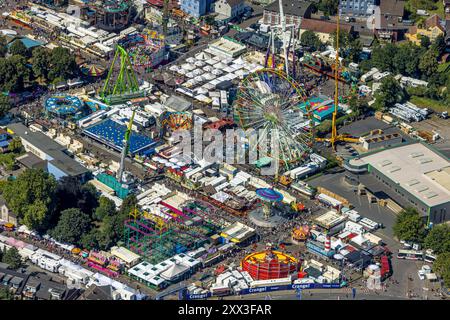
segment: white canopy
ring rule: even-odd
[[[186,70],[190,71],[195,69],[195,66],[191,64],[187,63],[185,65],[184,63],[181,67]]]
[[[197,61],[193,64],[198,67],[202,67],[205,66],[205,62],[201,61]]]
[[[192,63],[196,62],[196,59],[192,57],[190,57],[186,59],[186,62],[191,63]]]
[[[195,55],[195,58],[199,60],[203,60],[203,61],[211,59],[211,55],[210,55],[207,53],[203,51]]]
[[[204,71],[200,69],[196,69],[191,72],[196,76],[202,75],[204,72]]]
[[[178,71],[179,69],[180,68],[176,65],[172,65],[169,69],[169,70],[174,71]]]
[[[203,70],[206,72],[210,72],[214,70],[215,69],[211,66],[207,65],[208,66],[203,67]]]

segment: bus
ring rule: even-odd
[[[400,249],[398,252],[397,257],[398,259],[415,260],[422,260],[424,259],[424,255],[422,251],[410,250],[404,250]]]
[[[436,256],[433,252],[432,250],[426,250],[424,256],[424,261],[425,261],[429,263],[434,263],[435,259],[436,261]]]

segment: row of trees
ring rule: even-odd
[[[77,74],[78,68],[74,57],[67,48],[58,47],[50,51],[43,47],[34,48],[31,55],[21,41],[15,41],[9,49],[10,56],[2,55],[2,49],[0,49],[0,90],[8,92],[20,92],[24,90],[26,86],[31,84],[36,80],[43,82],[55,82],[72,78]],[[5,105],[0,100],[0,105]]]
[[[422,244],[424,248],[431,249],[438,255],[437,259],[434,264],[434,269],[443,279],[446,286],[450,288],[450,226],[446,224],[443,224],[435,226],[430,230],[427,229],[423,217],[421,217],[415,208],[407,208],[400,213],[397,217],[396,222],[393,228],[394,234],[397,238],[409,242]]]
[[[63,177],[58,181],[50,174],[40,169],[27,169],[14,180],[1,182],[0,189],[8,207],[17,214],[20,221],[28,227],[41,233],[48,233],[57,240],[91,249],[96,248],[107,249],[123,237],[123,223],[131,211],[137,204],[136,198],[132,195],[124,200],[120,210],[116,210],[114,202],[104,197],[98,197],[96,189],[90,184],[81,184],[78,179],[70,177]]]
[[[13,248],[7,249],[3,252],[1,248],[0,249],[0,261],[8,265],[9,267],[10,268],[15,270],[21,267],[22,265],[22,260],[20,255],[18,251],[15,247],[11,247]]]

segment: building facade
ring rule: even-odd
[[[297,0],[284,0],[283,3],[283,11],[286,21],[286,25],[294,25],[297,27],[299,27],[303,18],[310,18],[313,10],[313,1]],[[274,1],[269,5],[264,8],[263,15],[263,23],[269,25],[280,25],[280,9],[278,1]]]
[[[339,6],[342,15],[353,16],[369,16],[373,14],[376,6],[380,4],[378,0],[341,0]]]
[[[193,17],[198,18],[209,13],[212,2],[212,0],[181,0],[181,4],[180,9],[187,14]]]
[[[245,4],[244,0],[219,0],[215,2],[214,7],[214,11],[220,15],[227,18],[227,19],[231,20],[239,16],[244,13],[245,5]]]

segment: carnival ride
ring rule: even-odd
[[[119,30],[127,26],[130,21],[131,5],[129,0],[84,0],[84,7],[82,7],[82,14],[93,23],[103,29],[111,31]]]
[[[160,64],[164,60],[166,53],[164,42],[164,36],[153,30],[146,29],[140,33],[135,33],[127,35],[119,41],[119,45],[126,50],[130,58],[131,63],[134,68],[153,68]]]
[[[299,261],[292,256],[282,252],[273,250],[271,244],[267,244],[266,249],[263,251],[252,253],[243,258],[241,262],[242,270],[247,271],[254,280],[268,280],[272,279],[285,278],[299,269],[300,265]]]
[[[130,100],[130,99],[143,96],[143,92],[139,90],[139,84],[131,65],[130,59],[125,49],[119,45],[117,45],[115,54],[109,70],[107,78],[103,87],[100,92],[100,96],[107,104],[119,103]],[[119,72],[115,78],[115,66],[117,61],[120,61]]]
[[[51,114],[61,119],[65,119],[71,117],[76,117],[80,118],[87,113],[88,109],[80,98],[76,96],[72,96],[65,94],[55,94],[50,97],[46,100],[44,104],[45,110],[48,114]]]
[[[336,144],[339,142],[345,142],[358,143],[360,138],[350,136],[346,134],[337,134],[337,126],[336,122],[337,118],[339,102],[339,93],[340,67],[339,50],[340,20],[340,15],[338,12],[337,16],[336,27],[336,51],[335,64],[333,69],[334,73],[335,85],[334,108],[334,111],[332,115],[332,124],[331,137],[327,138],[317,138],[314,140],[321,142],[326,142],[330,143],[333,150],[336,151]]]
[[[256,190],[256,195],[259,200],[261,205],[256,208],[249,213],[249,218],[252,222],[261,227],[265,227],[270,228],[274,227],[282,223],[286,220],[283,216],[279,214],[275,214],[274,207],[277,203],[280,203],[283,199],[283,195],[279,192],[271,188],[260,188]]]
[[[171,137],[172,133],[178,130],[191,130],[193,126],[193,122],[191,113],[185,112],[171,112],[165,111],[160,117],[159,123],[160,121],[161,132],[160,136],[166,138],[166,139]]]
[[[308,225],[302,225],[293,229],[292,234],[292,241],[297,244],[301,242],[303,242],[307,240],[310,234],[310,229]]]
[[[124,226],[125,230],[124,235],[125,246],[132,251],[143,256],[144,259],[154,263],[158,263],[178,253],[181,253],[198,248],[208,241],[210,236],[218,231],[221,226],[215,225],[214,219],[216,215],[213,207],[197,201],[187,203],[181,210],[177,209],[162,200],[160,211],[143,211],[133,210],[130,214],[130,218],[125,221]]]
[[[234,106],[235,118],[237,123],[245,130],[250,129],[259,130],[257,146],[261,145],[265,136],[269,141],[278,141],[277,146],[271,145],[267,154],[289,169],[290,165],[305,159],[312,149],[313,145],[313,132],[310,128],[311,122],[311,115],[309,111],[303,112],[299,110],[298,105],[306,100],[306,96],[303,90],[290,78],[281,71],[272,69],[262,69],[247,76],[240,84]]]
[[[106,70],[102,66],[95,64],[85,64],[81,66],[80,69],[83,75],[94,78],[101,77],[105,74]]]

